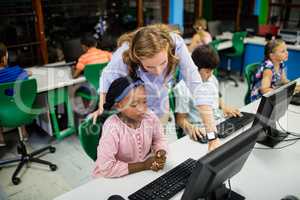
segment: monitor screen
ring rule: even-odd
[[[67,63],[77,61],[79,58],[83,53],[83,51],[81,47],[81,43],[80,38],[76,38],[74,39],[68,40],[64,42],[63,47],[63,51],[65,60]]]
[[[187,184],[183,195],[181,200],[195,200],[200,198],[220,200],[227,199],[228,195],[229,196],[233,197],[228,199],[238,198],[236,199],[243,199],[243,197],[235,192],[230,190],[225,187],[224,182],[232,177],[239,172],[242,168],[253,148],[256,142],[257,137],[262,128],[259,124],[242,133],[213,151],[201,158],[197,161],[197,165],[192,174]]]
[[[240,27],[240,31],[245,31],[249,34],[247,35],[256,35],[258,32],[258,28],[259,26],[258,21],[259,23],[258,16],[252,15],[250,16],[241,16]]]
[[[260,123],[264,128],[258,138],[257,142],[266,146],[273,147],[283,140],[284,140],[287,135],[287,133],[280,131],[276,129],[276,123],[285,113],[288,107],[293,95],[296,84],[296,82],[294,81],[282,86],[277,89],[262,96],[256,115],[253,125]]]
[[[207,26],[208,26],[208,30],[212,37],[215,37],[222,34],[221,29],[221,21],[217,20],[215,21],[208,21]]]

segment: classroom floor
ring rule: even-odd
[[[32,164],[30,168],[24,168],[21,174],[21,183],[16,186],[11,183],[11,176],[15,168],[14,166],[2,168],[0,171],[0,200],[37,200],[50,200],[74,188],[87,182],[91,179],[91,172],[93,167],[93,163],[84,152],[76,135],[73,135],[62,140],[58,141],[47,135],[34,131],[30,133],[29,140],[26,145],[31,153],[31,149],[37,149],[50,143],[57,148],[55,154],[45,154],[42,158],[58,165],[58,170],[53,172],[49,170],[47,166],[41,166]],[[226,103],[239,108],[243,106],[243,99],[247,87],[245,82],[239,82],[239,87],[234,87],[232,83],[226,83],[220,82],[220,90]],[[17,156],[16,152],[17,132],[14,130],[4,134],[8,146],[4,148],[0,148],[0,159],[11,158]],[[174,122],[169,122],[167,130],[167,135],[169,143],[170,143],[176,140],[176,136],[174,132]]]

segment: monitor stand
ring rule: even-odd
[[[271,124],[271,126],[264,128],[262,132],[259,135],[257,141],[257,143],[259,143],[272,148],[285,139],[288,135],[287,133],[281,131],[274,128],[272,128],[276,126],[274,125],[273,127]]]
[[[245,197],[229,189],[224,185],[226,184],[222,184],[221,186],[217,188],[206,197],[205,200],[225,200],[223,199],[230,200],[245,200]]]

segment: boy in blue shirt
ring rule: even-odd
[[[235,108],[225,105],[219,94],[219,84],[217,78],[213,75],[213,71],[219,63],[219,58],[217,54],[213,48],[208,45],[202,45],[195,49],[192,54],[192,58],[195,64],[198,68],[198,71],[202,79],[203,83],[198,85],[197,89],[201,95],[201,104],[208,105],[212,106],[213,115],[217,124],[224,120],[224,117],[231,116],[239,116],[240,114],[239,110]],[[193,140],[197,140],[202,137],[204,130],[205,132],[204,126],[202,121],[199,117],[198,111],[195,106],[194,99],[182,80],[174,87],[175,102],[176,124],[182,128],[186,134],[190,135]]]
[[[12,67],[8,66],[8,53],[7,48],[4,44],[0,42],[0,84],[2,83],[13,82],[17,80],[23,80],[27,79],[30,74],[31,76],[31,73],[26,71],[20,67],[18,66],[14,66]],[[5,146],[6,146],[3,135],[3,129],[4,128],[0,127],[0,147]],[[20,128],[22,129],[22,133],[24,140],[27,140],[27,133],[24,125]]]

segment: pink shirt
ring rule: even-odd
[[[97,150],[97,159],[95,163],[95,168],[93,171],[93,176],[96,177],[102,176],[107,177],[120,177],[128,174],[128,163],[142,162],[147,159],[151,152],[155,152],[160,149],[167,150],[167,141],[159,120],[154,113],[148,111],[143,119],[139,128],[135,129],[129,127],[119,119],[118,115],[113,115],[106,120],[103,126],[102,133]]]

